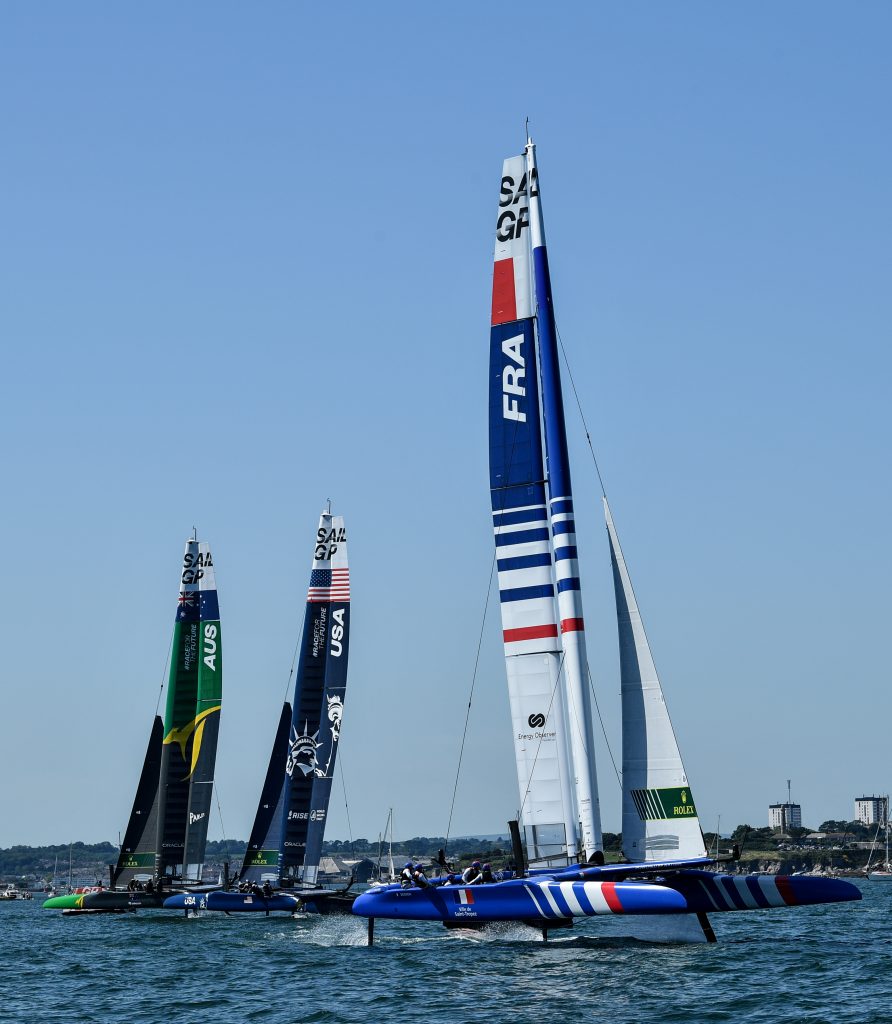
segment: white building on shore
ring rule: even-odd
[[[888,796],[863,796],[855,799],[855,819],[866,826],[877,825],[884,825],[888,820]]]

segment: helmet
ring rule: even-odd
[[[479,860],[475,860],[474,862],[473,860],[472,866],[478,868],[482,865],[481,864]]]
[[[406,868],[411,869],[413,868],[413,864],[411,861],[407,861],[404,866]]]
[[[483,869],[486,870],[491,870],[491,866],[488,862],[483,864]]]
[[[415,870],[419,871],[423,871],[423,867],[421,863],[417,863],[416,865],[415,863]]]

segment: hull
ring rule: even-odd
[[[169,909],[190,911],[209,910],[230,913],[266,913],[281,911],[292,913],[300,908],[299,901],[291,895],[276,894],[268,898],[248,893],[216,891],[208,893],[198,894],[181,893],[170,896],[163,903],[164,909]]]
[[[659,915],[735,911],[861,900],[861,894],[857,887],[843,880],[777,876],[735,876],[693,871],[662,877],[656,882],[608,882],[531,878],[484,885],[444,885],[421,889],[403,889],[395,885],[374,888],[356,898],[352,913],[370,918],[437,921],[448,924],[520,921],[536,926],[598,915]]]
[[[43,909],[53,909],[104,912],[114,912],[152,908],[161,908],[163,901],[163,896],[159,894],[131,891],[104,890],[97,892],[52,897],[44,902]]]
[[[405,889],[392,885],[370,890],[358,896],[353,905],[353,914],[373,918],[438,921],[449,924],[519,921],[539,925],[544,922],[614,914],[666,914],[683,913],[688,909],[684,897],[674,890],[664,886],[635,882],[561,882],[550,879],[518,879],[486,885],[444,885],[421,889]]]
[[[164,909],[189,910],[205,910],[229,913],[261,913],[306,911],[323,915],[350,913],[355,897],[349,893],[311,890],[294,894],[276,893],[270,897],[248,893],[228,891],[217,891],[201,894],[180,893],[169,897],[163,903]]]

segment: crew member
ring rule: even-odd
[[[482,875],[481,864],[479,860],[474,860],[471,865],[462,872],[462,882],[466,884],[478,884],[482,879]]]
[[[481,881],[484,883],[492,883],[496,881],[493,875],[491,865],[488,863],[484,863],[481,872]]]
[[[418,863],[415,864],[412,877],[415,885],[421,888],[425,888],[430,887],[430,883],[424,873],[422,864]]]
[[[413,872],[413,863],[409,860],[404,866],[400,874],[400,883],[403,888],[411,887],[414,883]]]

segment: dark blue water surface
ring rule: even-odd
[[[862,903],[713,915],[718,945],[660,944],[605,936],[603,920],[587,920],[543,944],[539,935],[521,926],[507,926],[483,935],[449,932],[438,926],[378,921],[374,948],[366,948],[366,921],[354,918],[227,917],[212,913],[193,920],[171,912],[65,918],[58,912],[42,910],[40,901],[0,904],[0,1020],[14,1024],[113,1022],[134,1024],[261,1021],[276,1024],[315,1022],[439,1022],[509,1024],[564,1022],[742,1022],[862,1024],[892,1020],[892,882],[864,882]]]

